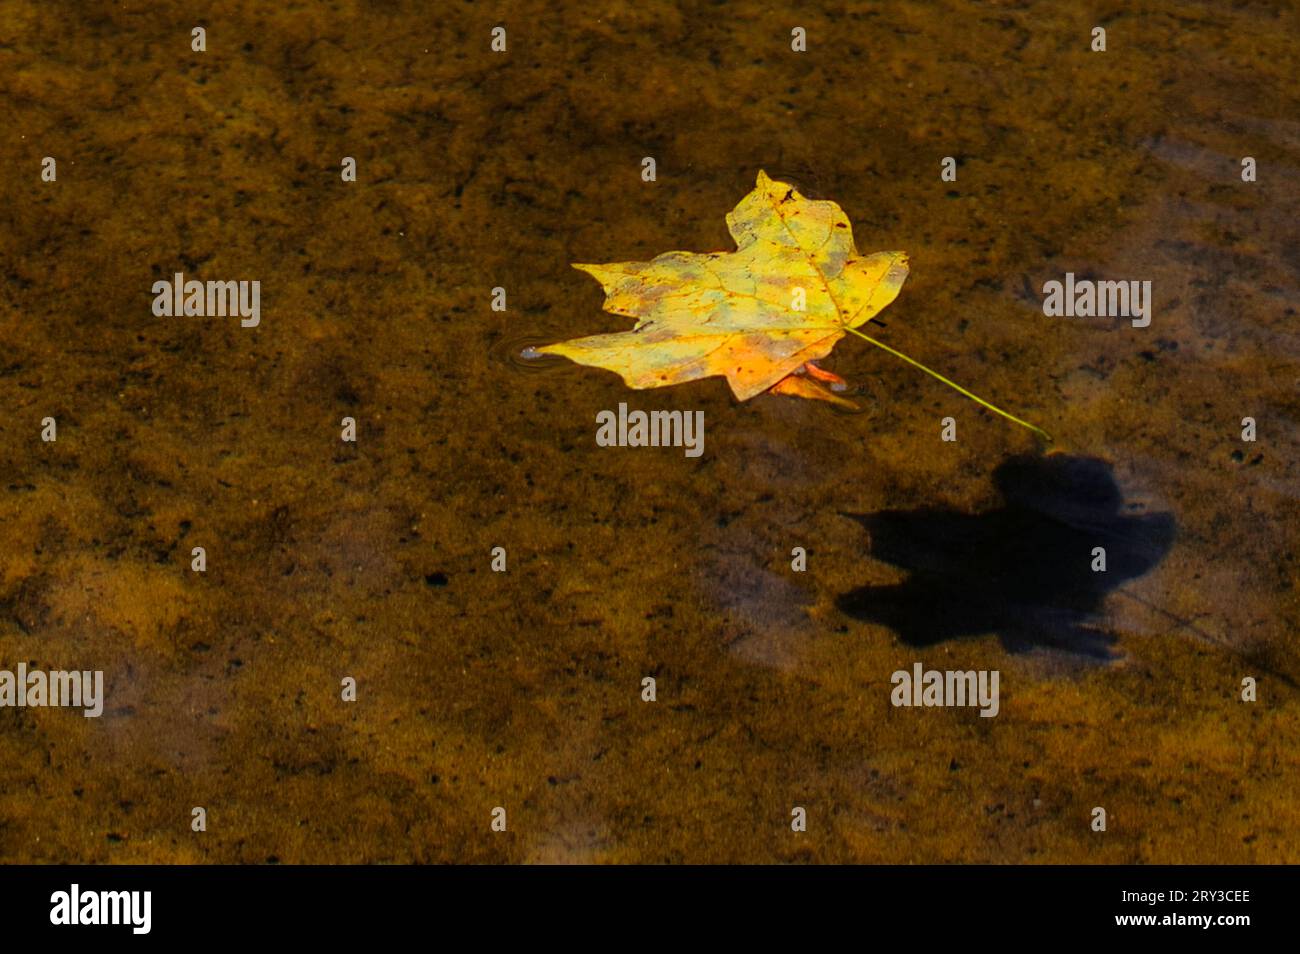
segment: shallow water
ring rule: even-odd
[[[887,3],[795,15],[764,4],[579,7],[339,3],[275,12],[244,2],[206,19],[208,52],[189,51],[190,8],[170,4],[42,5],[16,0],[1,7],[1,328],[0,665],[104,670],[105,713],[0,707],[0,860],[49,862],[476,861],[1298,862],[1297,767],[1297,358],[1300,22],[1290,4],[1161,3],[1100,13],[1058,4]],[[824,365],[850,380],[863,414],[766,394],[740,405],[719,379],[633,392],[607,371],[517,359],[523,347],[630,327],[570,263],[644,260],[666,250],[730,250],[724,218],[762,170],[846,210],[860,251],[907,250],[912,274],[872,334],[1056,435],[1055,454],[1043,458],[1030,435],[861,340],[841,341]],[[1153,282],[1153,322],[1044,317],[1042,286],[1065,275]],[[261,280],[263,320],[153,317],[151,283],[181,270],[188,278]],[[1001,672],[1000,712],[891,706],[891,674],[914,665]],[[596,446],[594,415],[619,406],[705,412],[705,452]],[[1097,532],[1121,558],[1102,586],[1062,552]],[[490,53],[490,28],[508,26],[509,53]],[[341,157],[357,157],[358,182],[340,182]],[[359,422],[356,445],[338,440],[343,416]],[[791,807],[807,808],[808,832],[790,832]],[[489,830],[492,807],[508,809],[508,833]],[[1258,702],[1239,701],[1244,676],[1259,679]],[[190,572],[191,547],[207,548],[207,573]],[[190,831],[192,806],[208,808],[208,831]],[[1258,182],[1241,182],[1241,157],[1258,159]],[[794,25],[808,29],[808,53],[790,51]],[[940,182],[939,161],[958,158],[957,182]],[[57,183],[39,180],[45,155],[58,158]],[[1095,25],[1107,28],[1107,52],[1088,50]],[[491,572],[491,548],[507,549],[508,572]],[[642,157],[656,157],[657,182],[640,181]],[[44,417],[58,420],[58,442],[39,440]],[[1107,832],[1089,830],[1094,806],[1108,810]],[[345,676],[358,680],[357,702],[339,701]],[[657,679],[657,702],[640,701],[643,677]],[[807,572],[791,572],[792,548],[806,548]],[[1258,441],[1240,440],[1244,416],[1257,419]],[[508,311],[489,308],[495,286],[507,288]],[[949,415],[959,440],[938,439]]]

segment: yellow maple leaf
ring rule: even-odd
[[[842,380],[810,363],[826,356],[845,333],[853,333],[926,371],[992,410],[1042,434],[1040,430],[1005,413],[910,358],[857,330],[896,298],[908,273],[907,254],[898,252],[858,253],[847,216],[835,202],[808,200],[792,186],[759,172],[756,187],[727,216],[728,228],[738,247],[735,252],[699,253],[672,251],[645,262],[573,265],[597,279],[606,291],[605,311],[638,319],[633,330],[579,338],[535,349],[618,373],[631,389],[667,386],[710,376],[725,376],[738,400],[746,400],[766,391],[846,403],[802,375],[843,384]]]

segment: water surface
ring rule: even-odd
[[[208,52],[189,51],[194,10],[183,4],[12,3],[0,10],[1,165],[0,421],[0,667],[104,669],[109,701],[100,720],[51,709],[0,710],[0,860],[48,862],[773,861],[866,862],[1275,862],[1300,860],[1297,773],[1297,329],[1300,24],[1290,4],[1159,3],[1088,10],[1055,4],[885,3],[792,13],[768,4],[308,4],[281,10],[236,1],[205,17]],[[670,249],[729,250],[724,218],[762,170],[845,208],[861,251],[907,250],[912,274],[876,335],[1054,434],[1061,454],[1099,466],[1032,505],[1006,495],[1007,462],[1037,455],[1033,437],[862,341],[842,341],[826,365],[851,381],[864,414],[767,395],[739,405],[718,378],[655,392],[629,392],[615,375],[561,363],[534,372],[509,357],[515,348],[628,326],[570,263],[643,260]],[[1067,273],[1154,282],[1153,323],[1043,317],[1040,288]],[[891,707],[890,674],[915,664],[1001,671],[1001,713]],[[705,411],[706,452],[596,447],[594,415],[619,405]],[[152,316],[150,285],[179,271],[199,279],[260,279],[263,322]],[[1158,518],[1169,535],[1119,539],[1137,558],[1094,589],[1058,547],[1086,541],[1099,473],[1107,495],[1099,533]],[[929,547],[908,537],[936,513],[976,532]],[[508,54],[489,51],[495,25],[508,26]],[[1259,679],[1259,702],[1238,701],[1244,676]],[[343,416],[359,422],[356,446],[338,440]],[[207,548],[208,572],[189,572],[191,547]],[[789,832],[794,805],[808,808],[809,831]],[[209,831],[189,831],[194,805],[209,809]],[[508,808],[509,833],[488,830],[496,805]],[[790,51],[791,27],[807,28],[808,53]],[[341,157],[357,158],[358,182],[340,182]],[[957,182],[939,181],[942,156],[958,159]],[[1095,805],[1109,811],[1105,835],[1087,827]],[[38,440],[43,417],[58,419],[58,442]],[[358,680],[358,702],[338,701],[343,677]],[[39,181],[45,155],[59,160],[57,183]],[[1258,182],[1241,182],[1241,157],[1257,158]],[[658,702],[640,701],[643,677],[657,679]],[[1096,25],[1107,28],[1107,52],[1088,49]],[[1259,440],[1240,441],[1244,416],[1257,419]],[[807,572],[790,571],[793,547],[807,549]],[[495,286],[508,289],[508,311],[489,308]],[[508,572],[489,569],[496,546],[507,548]],[[657,159],[657,182],[640,180],[643,157]],[[949,415],[960,438],[938,440]]]

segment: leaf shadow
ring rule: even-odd
[[[1127,513],[1138,505],[1126,505],[1109,463],[1093,458],[1059,455],[1010,457],[995,470],[993,480],[1004,501],[1001,507],[973,514],[937,508],[844,515],[860,522],[870,535],[870,556],[910,572],[900,584],[860,587],[838,597],[837,606],[848,616],[889,626],[909,646],[923,646],[993,632],[1010,653],[1050,647],[1098,660],[1113,659],[1114,636],[1093,626],[1106,595],[1126,582],[1152,571],[1167,554],[1176,534],[1172,513]],[[1106,571],[1093,571],[1094,547],[1105,548]]]

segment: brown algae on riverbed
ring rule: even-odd
[[[823,862],[1293,862],[1297,861],[1297,453],[1298,108],[1297,13],[1284,5],[1002,6],[890,3],[818,13],[743,2],[699,13],[617,3],[598,19],[575,5],[324,7],[271,11],[236,2],[206,20],[208,52],[191,52],[188,12],[177,4],[81,8],[50,30],[43,6],[15,1],[2,10],[2,245],[0,667],[103,669],[107,699],[100,719],[58,709],[0,708],[0,859],[10,862],[808,861]],[[862,341],[842,341],[826,366],[858,385],[859,415],[764,395],[740,405],[717,378],[646,393],[563,364],[530,374],[503,354],[602,327],[601,294],[569,261],[647,260],[666,248],[729,249],[721,216],[762,170],[847,210],[860,247],[908,249],[912,274],[877,335],[1055,434],[1068,453],[1035,458],[1032,437]],[[1169,539],[1115,530],[1136,571],[1100,593],[1073,576],[1024,591],[1013,577],[1025,539],[1065,540],[1101,512],[1109,528],[1168,514]],[[1041,290],[1064,276],[1152,281],[1152,324],[1044,317]],[[619,405],[705,412],[706,452],[596,446],[595,414]],[[262,282],[262,320],[152,316],[150,286],[174,275]],[[919,662],[928,669],[999,670],[1000,710],[892,707],[890,676]],[[507,25],[509,52],[492,54],[490,30]],[[190,831],[191,807],[207,807],[208,831]],[[339,441],[341,418],[358,421],[356,445]],[[790,832],[792,807],[807,808],[808,831]],[[508,809],[508,832],[489,830],[493,807]],[[357,158],[357,183],[340,181],[342,157]],[[42,157],[58,159],[57,182],[40,181]],[[1240,701],[1244,677],[1258,678],[1258,702]],[[1258,181],[1241,182],[1242,157],[1258,160]],[[207,572],[190,572],[192,547],[206,548]],[[957,158],[957,181],[940,181],[942,157]],[[1106,53],[1088,49],[1096,25],[1107,27]],[[789,48],[794,25],[810,37],[806,54]],[[39,440],[44,417],[58,420],[57,442]],[[1090,830],[1093,807],[1107,808],[1107,832]],[[358,680],[357,702],[339,700],[346,676]]]

